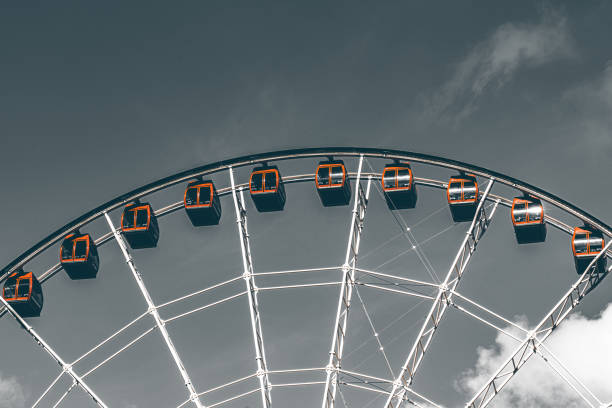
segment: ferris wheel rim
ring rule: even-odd
[[[612,227],[573,204],[557,196],[531,184],[507,175],[479,166],[456,160],[428,154],[391,149],[359,147],[317,147],[274,151],[242,156],[215,162],[183,171],[157,180],[132,190],[106,202],[74,219],[50,234],[19,255],[0,270],[0,282],[4,281],[10,273],[21,268],[40,253],[59,241],[68,233],[81,227],[104,215],[104,213],[116,209],[129,202],[144,196],[170,187],[193,178],[233,168],[242,167],[270,161],[279,161],[332,156],[349,157],[363,157],[397,160],[403,160],[470,173],[487,178],[492,178],[496,181],[539,198],[591,225],[612,239]]]
[[[245,199],[243,193],[246,189],[244,185],[234,184],[233,172],[234,168],[254,165],[271,161],[292,160],[310,158],[323,158],[332,156],[349,157],[359,157],[359,169],[356,179],[356,185],[362,188],[360,184],[360,174],[367,178],[367,190],[364,201],[364,217],[370,188],[370,183],[381,179],[382,175],[372,169],[372,173],[362,172],[363,158],[403,160],[465,172],[469,172],[480,177],[487,177],[489,182],[476,212],[478,217],[473,219],[470,231],[478,224],[482,224],[479,219],[482,207],[484,216],[484,226],[478,225],[482,232],[473,234],[474,237],[483,234],[498,204],[505,199],[505,206],[511,200],[501,196],[488,195],[494,182],[499,182],[527,194],[531,194],[542,200],[552,204],[566,213],[572,215],[586,223],[590,224],[608,236],[612,237],[608,226],[577,207],[545,191],[516,179],[484,168],[457,161],[429,155],[393,150],[362,148],[314,148],[311,149],[287,150],[240,157],[190,169],[148,184],[116,198],[77,218],[44,239],[14,260],[13,263],[4,268],[3,272],[10,272],[22,266],[65,236],[64,235],[90,223],[99,217],[107,217],[111,230],[118,242],[121,241],[118,232],[108,217],[108,212],[115,210],[128,203],[148,194],[152,194],[196,177],[219,172],[228,171],[231,179],[231,190],[238,215],[243,214],[238,204],[243,205]],[[394,385],[392,391],[388,395],[389,400],[396,398],[404,402],[404,392],[414,392],[409,388],[403,387],[401,395],[395,391],[403,374],[399,374],[399,378],[394,381],[384,380],[388,383]],[[423,184],[431,187],[446,188],[449,183],[436,180],[415,178],[415,184]],[[572,228],[568,225],[551,217],[547,217],[546,222],[552,224],[566,233]],[[309,173],[290,176],[292,182],[312,181],[315,176]],[[356,190],[354,203],[353,218],[354,223],[356,214],[362,214],[357,209],[361,199]],[[180,205],[174,203],[160,210],[166,214],[180,209]],[[488,218],[484,210],[484,204],[487,200],[494,202],[494,206]],[[191,382],[188,377],[184,380],[191,393],[191,398],[187,402],[200,395],[196,390],[189,388]],[[265,365],[259,368],[256,374],[258,378],[261,372],[267,378],[268,373],[273,373]],[[612,251],[608,252],[611,241],[597,257],[605,256],[612,257]],[[157,322],[158,327],[183,315]],[[323,383],[319,382],[292,384],[281,384],[282,386],[316,384]],[[269,383],[261,386],[261,393],[273,386]],[[580,279],[583,279],[590,269],[590,264]],[[131,258],[126,251],[125,255],[128,265]],[[177,366],[182,367],[182,362],[177,357]],[[346,261],[341,268],[345,276]],[[96,401],[97,397],[87,390],[85,383],[86,390]],[[351,244],[352,229],[349,238],[349,249]],[[339,373],[346,371],[339,368],[335,371]],[[451,289],[452,294],[462,297],[457,293]],[[74,377],[76,382],[81,382],[79,377]],[[247,393],[249,394],[257,392],[259,388]],[[334,284],[343,284],[343,282],[330,282]],[[246,230],[241,233],[248,237]],[[57,383],[56,378],[50,387]],[[460,277],[460,273],[455,280],[458,281]],[[295,369],[292,371],[302,371],[302,369]],[[243,247],[243,258],[246,252]],[[136,277],[139,272],[133,271]],[[495,375],[492,381],[495,386]],[[246,253],[250,257],[249,248]],[[324,370],[330,370],[327,365]],[[252,272],[249,276],[255,276]],[[240,198],[236,197],[239,192]],[[468,231],[468,235],[473,233]],[[105,239],[103,235],[100,239]],[[265,364],[265,354],[263,358]],[[480,398],[478,394],[475,398]],[[246,292],[254,292],[250,290]]]

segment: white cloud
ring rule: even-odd
[[[25,407],[25,394],[23,389],[15,377],[4,377],[0,372],[0,408],[20,408]]]
[[[547,341],[546,345],[563,363],[581,381],[601,400],[608,401],[612,399],[612,349],[612,302],[601,314],[593,319],[589,319],[579,314],[571,315]],[[506,386],[491,405],[497,408],[519,407],[524,408],[536,407],[540,408],[555,407],[575,408],[585,406],[584,402],[539,356],[533,356],[525,366]],[[463,373],[462,377],[458,382],[458,387],[471,396],[475,394],[491,375],[509,356],[517,346],[516,341],[500,333],[496,339],[496,344],[489,348],[479,348],[477,362],[473,368]],[[506,328],[518,335],[516,329]]]
[[[569,30],[566,18],[556,11],[545,9],[539,22],[535,23],[507,23],[500,26],[485,40],[473,47],[466,57],[458,64],[452,77],[426,100],[426,115],[432,120],[442,119],[456,121],[466,117],[478,108],[478,100],[487,89],[503,87],[522,68],[533,68],[556,60],[569,58],[575,55],[574,42]]]

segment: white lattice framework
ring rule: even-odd
[[[100,245],[115,239],[146,306],[144,311],[73,361],[67,362],[1,297],[0,317],[9,313],[24,330],[60,366],[60,371],[31,407],[46,406],[59,407],[73,389],[80,388],[100,407],[108,407],[88,383],[86,378],[155,331],[159,331],[187,393],[187,399],[177,404],[177,408],[191,404],[201,408],[228,406],[247,395],[260,394],[263,408],[272,408],[272,390],[297,387],[319,387],[322,394],[322,408],[346,405],[341,389],[356,389],[368,391],[383,398],[379,406],[400,408],[404,403],[419,407],[441,405],[414,389],[413,384],[419,368],[430,351],[431,342],[448,309],[454,309],[515,340],[518,346],[491,377],[466,404],[467,408],[485,408],[533,355],[538,355],[590,407],[611,407],[612,403],[603,403],[545,344],[546,340],[612,269],[601,271],[594,267],[599,257],[611,257],[612,236],[609,227],[565,202],[528,185],[490,171],[456,162],[426,156],[368,149],[356,149],[349,151],[331,151],[327,149],[315,149],[307,152],[282,154],[278,153],[227,162],[190,172],[127,195],[71,225],[6,267],[3,276],[22,267],[70,230],[83,226],[102,216],[111,230],[94,241]],[[578,279],[534,328],[529,330],[461,293],[458,288],[470,261],[499,206],[510,207],[511,200],[491,192],[495,181],[537,196],[602,231],[609,241],[602,252],[588,266]],[[381,173],[363,171],[366,157],[404,159],[473,173],[489,181],[485,189],[480,195],[478,207],[443,281],[428,282],[377,270],[360,268],[357,263],[372,184],[380,182]],[[243,270],[231,278],[162,303],[154,303],[120,230],[114,226],[110,213],[127,202],[163,189],[192,177],[216,172],[228,172],[229,186],[219,189],[219,195],[231,195],[234,206]],[[317,266],[275,271],[255,271],[252,258],[244,193],[249,184],[236,182],[234,168],[266,161],[330,155],[331,153],[359,158],[357,171],[348,175],[355,180],[345,260],[341,265]],[[189,375],[166,327],[177,320],[239,298],[248,300],[255,365],[252,374],[218,385],[200,384]],[[339,290],[327,362],[322,358],[319,367],[269,368],[266,356],[259,296],[267,291],[323,287],[336,286]],[[407,350],[405,361],[396,375],[385,351],[373,318],[359,292],[359,287],[411,297],[432,303],[416,338]],[[390,376],[386,378],[344,368],[342,364],[348,332],[349,311],[354,301],[359,301],[374,339],[389,369]],[[229,287],[241,280],[245,281],[245,288],[231,295],[165,318],[158,312],[168,306],[193,299],[198,295]],[[153,324],[86,370],[81,368],[82,361],[148,316],[152,318]],[[340,272],[341,279],[302,284],[291,284],[257,287],[256,277],[303,275],[321,271]],[[212,393],[254,380],[258,380],[259,386],[218,401],[206,401]],[[50,402],[45,400],[64,375],[71,379],[71,384],[57,400]],[[272,383],[271,376],[314,374],[319,379]],[[286,184],[313,181],[313,174],[299,174],[283,177]],[[571,227],[547,214],[546,223],[565,233],[571,233]],[[444,181],[416,178],[416,185],[437,188],[447,188]],[[62,269],[57,263],[38,276],[42,284]],[[181,208],[183,202],[177,202],[155,211],[158,218]],[[433,292],[425,293],[405,288],[404,283],[428,288]],[[426,268],[432,267],[422,252],[418,257]],[[392,286],[365,281],[365,277],[376,278]],[[503,327],[515,328],[522,336]],[[417,247],[408,235],[413,251]]]

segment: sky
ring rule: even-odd
[[[52,231],[103,202],[159,178],[211,162],[247,154],[300,147],[351,146],[392,148],[453,158],[513,176],[562,197],[610,225],[612,133],[612,4],[603,1],[571,2],[295,2],[119,2],[89,3],[64,1],[0,5],[0,133],[0,179],[5,199],[0,201],[0,222],[4,235],[0,256],[6,263]],[[566,236],[551,229],[546,243],[525,248],[515,245],[506,209],[499,209],[460,289],[499,312],[527,325],[535,324],[576,278]],[[96,281],[71,282],[62,272],[46,283],[43,316],[30,322],[66,359],[74,359],[146,308],[114,242],[99,248],[103,265]],[[220,227],[194,230],[181,210],[160,220],[161,234],[158,248],[133,254],[155,301],[162,302],[235,276],[242,268],[231,199],[225,197]],[[287,210],[277,214],[257,214],[247,197],[256,272],[341,264],[350,216],[349,208],[322,209],[312,185],[288,185]],[[446,407],[460,406],[514,343],[463,315],[449,312],[414,387]],[[208,389],[254,371],[246,298],[168,325],[199,391]],[[270,367],[325,366],[337,286],[315,289],[261,292],[262,319]],[[155,332],[90,377],[93,385],[110,405],[120,407],[176,406],[187,397],[159,334]],[[611,340],[610,282],[604,281],[554,337],[549,345],[604,403],[612,399],[606,380],[611,374],[612,354],[604,351]],[[30,407],[58,372],[53,362],[6,316],[0,322],[3,344],[0,372],[0,408]],[[432,237],[423,248],[439,275],[448,267],[466,225],[452,226],[442,191],[422,188],[416,210],[401,212],[420,240]],[[397,372],[428,305],[364,290],[362,294],[376,328],[388,325],[414,307],[413,313],[380,335]],[[542,362],[530,363],[493,407],[583,406],[572,391]],[[397,226],[374,188],[364,234],[363,265],[374,269],[405,250],[408,242],[400,239],[372,252],[397,233]],[[347,339],[346,366],[389,377],[358,303],[352,309],[354,336]],[[279,388],[273,397],[276,406],[313,407],[320,403],[321,389],[313,386],[302,389]],[[423,279],[428,276],[414,253],[408,253],[383,266],[381,270]],[[164,312],[166,318],[245,289],[240,281],[236,286]],[[182,198],[183,185],[147,199],[157,208]],[[55,246],[28,266],[38,275],[58,260]],[[348,407],[365,407],[375,394],[346,389]],[[279,164],[283,174],[313,171],[315,160]],[[416,164],[415,175],[446,180],[451,172]],[[145,318],[113,346],[115,350],[151,326]],[[71,393],[63,407],[91,406],[81,391]],[[260,406],[256,394],[226,405],[239,408]],[[110,347],[76,370],[83,373],[114,350]],[[319,378],[277,376],[271,382],[315,381]],[[96,236],[109,230],[101,219],[87,229]],[[338,276],[324,272],[303,278],[329,282]],[[215,393],[202,399],[209,404],[229,396]],[[53,391],[56,399],[70,383],[62,380]],[[227,173],[214,176],[219,186],[228,186]],[[365,165],[379,170],[386,162],[373,160]],[[259,285],[280,285],[288,281],[268,279]],[[240,169],[238,179],[246,182],[249,169]],[[576,354],[576,346],[588,339],[590,343]],[[495,190],[512,197],[511,189]],[[53,406],[52,397],[40,406]]]

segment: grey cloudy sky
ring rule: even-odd
[[[0,180],[4,193],[0,206],[0,225],[4,234],[0,254],[5,263],[55,229],[102,202],[158,178],[205,163],[251,153],[288,148],[338,145],[394,148],[455,158],[514,176],[562,197],[611,225],[612,117],[612,4],[604,1],[576,2],[309,2],[206,2],[149,2],[34,2],[0,6],[0,135]],[[548,242],[536,248],[517,248],[505,210],[501,210],[477,255],[462,289],[509,316],[524,316],[532,325],[575,278],[566,236],[551,230]],[[32,324],[70,360],[138,314],[145,308],[113,242],[101,248],[102,268],[96,281],[72,282],[61,273],[45,285],[45,310]],[[224,223],[212,231],[191,228],[182,211],[163,218],[159,249],[135,253],[155,300],[163,301],[228,278],[242,269],[230,200],[224,199]],[[250,217],[256,271],[338,264],[346,242],[347,208],[322,209],[311,186],[291,185],[286,212]],[[222,306],[213,313],[178,321],[170,330],[200,391],[253,372],[246,300]],[[324,318],[335,305],[336,287],[317,291],[273,293],[262,300],[264,330],[272,367],[282,369],[302,365],[321,366],[326,362],[331,326]],[[453,315],[435,343],[441,351],[431,355],[415,387],[448,407],[460,406],[483,373],[513,346],[460,315]],[[157,332],[90,378],[107,402],[117,407],[175,406],[186,397]],[[10,320],[1,319],[2,347],[0,369],[0,408],[29,407],[58,370]],[[610,343],[610,310],[599,316],[610,301],[610,282],[602,283],[556,343],[560,354],[586,338],[598,338],[602,347]],[[535,365],[510,396],[496,406],[581,406],[547,369]],[[569,361],[604,399],[612,398],[601,378],[611,378],[612,357],[593,346],[591,364]],[[381,199],[372,200],[364,238],[364,252],[397,233]],[[417,303],[364,292],[376,323],[383,327]],[[440,275],[445,272],[464,226],[458,226],[429,243],[425,250]],[[395,371],[399,368],[413,336],[405,321],[386,336]],[[314,387],[296,393],[278,389],[275,406],[317,407],[321,389]],[[441,191],[423,189],[417,210],[402,214],[412,223],[446,205]],[[384,375],[379,355],[361,362],[376,351],[372,343],[347,358],[347,365]],[[413,253],[388,266],[390,271],[427,278]],[[362,261],[372,269],[408,245],[402,240]],[[424,239],[451,225],[446,209],[418,233]],[[355,333],[362,335],[348,342],[347,351],[369,339],[363,317],[355,313]],[[181,198],[183,185],[150,199],[157,207]],[[30,267],[38,274],[57,260],[55,247]],[[346,393],[351,407],[360,407],[375,396]],[[447,178],[451,173],[416,165],[420,175]],[[89,406],[82,394],[72,392],[65,407]],[[280,168],[287,172],[311,169],[314,163],[308,161]],[[228,405],[234,407],[259,406],[256,396]],[[115,349],[149,327],[148,322],[115,344]],[[231,291],[193,302],[194,307],[228,295]],[[530,378],[552,377],[529,390]],[[88,229],[99,235],[106,226],[99,221]],[[427,308],[418,305],[415,323]],[[227,186],[226,174],[214,180]],[[221,393],[204,402],[222,400]]]

